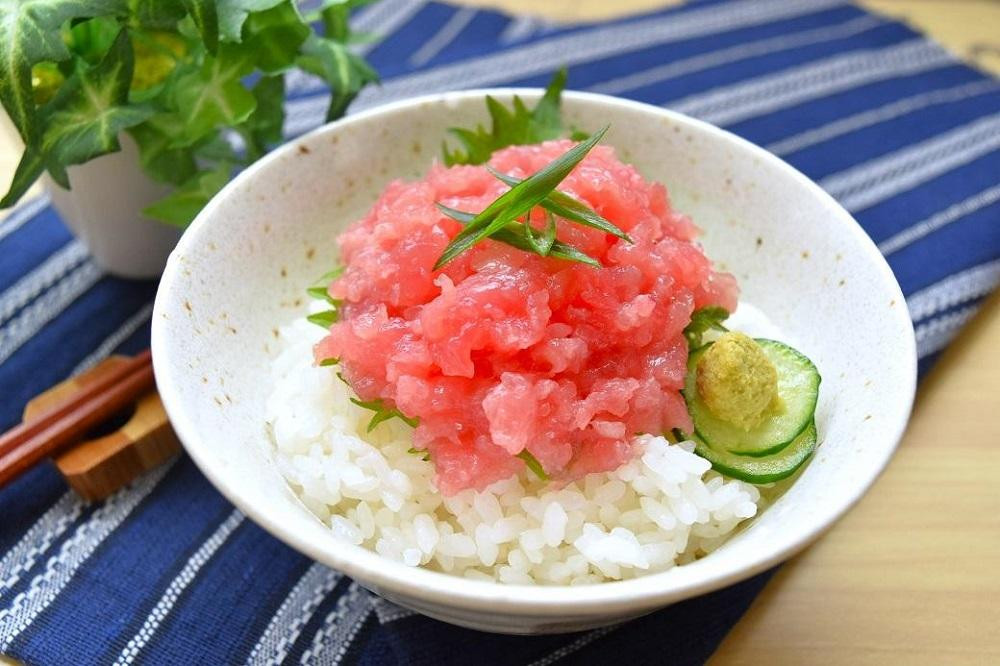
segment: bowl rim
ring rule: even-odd
[[[183,373],[172,368],[164,312],[178,296],[179,264],[177,257],[196,242],[222,202],[245,183],[309,143],[359,121],[391,115],[427,104],[446,105],[489,95],[505,99],[516,94],[528,99],[540,97],[543,91],[539,88],[502,87],[429,94],[381,105],[319,127],[288,142],[264,156],[230,181],[202,210],[174,248],[159,284],[152,315],[151,347],[158,390],[172,426],[193,461],[218,491],[252,520],[281,541],[318,562],[342,571],[362,584],[454,608],[540,617],[566,616],[568,610],[575,617],[598,616],[653,608],[717,590],[747,579],[790,558],[821,536],[855,505],[885,469],[905,431],[912,409],[916,390],[917,360],[914,330],[906,308],[896,308],[883,320],[903,334],[897,348],[903,361],[896,393],[903,408],[895,421],[887,424],[884,449],[878,463],[853,479],[853,485],[831,502],[818,521],[793,537],[776,535],[777,546],[730,570],[716,571],[699,566],[709,558],[633,579],[586,585],[515,585],[474,580],[395,562],[365,548],[344,543],[333,549],[321,547],[286,528],[229,482],[204,451],[207,446],[195,422],[183,409],[178,383]],[[770,152],[724,129],[671,110],[639,102],[596,93],[564,91],[563,101],[587,103],[651,114],[733,146],[780,170],[819,200],[834,217],[840,217],[846,232],[853,234],[899,303],[906,303],[898,283],[882,254],[849,212],[815,182]]]

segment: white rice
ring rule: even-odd
[[[300,319],[280,330],[282,349],[273,364],[273,390],[266,405],[266,419],[273,435],[280,470],[302,502],[342,540],[367,547],[394,560],[470,578],[516,584],[584,584],[632,578],[689,562],[716,549],[739,524],[757,513],[761,499],[757,487],[715,474],[708,462],[692,453],[690,441],[674,445],[661,437],[643,436],[636,439],[642,454],[614,472],[594,474],[558,489],[537,480],[529,472],[495,483],[482,492],[467,490],[450,497],[440,496],[433,483],[433,464],[410,452],[412,428],[393,418],[369,433],[364,432],[372,413],[350,403],[351,390],[335,376],[336,368],[314,366],[311,347],[323,334],[317,326]]]

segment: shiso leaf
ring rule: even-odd
[[[707,306],[696,310],[692,314],[690,323],[684,330],[684,334],[687,340],[689,349],[695,349],[702,346],[703,336],[708,330],[715,330],[723,332],[729,331],[720,323],[729,317],[729,312],[724,308],[717,306]]]
[[[449,132],[457,138],[462,147],[450,151],[445,144],[442,151],[446,166],[461,164],[484,164],[496,150],[512,145],[532,144],[565,136],[560,110],[561,96],[567,77],[567,71],[565,67],[557,71],[548,85],[544,94],[534,109],[529,109],[519,97],[514,97],[511,109],[506,108],[494,98],[487,96],[486,101],[491,120],[491,127],[488,131],[480,124],[473,130],[461,128],[450,128]]]
[[[422,460],[426,461],[430,461],[430,454],[426,450],[422,450],[411,447],[406,451],[410,454],[421,456]]]
[[[367,427],[367,432],[370,432],[381,423],[392,418],[398,418],[411,427],[416,427],[419,423],[418,419],[409,417],[405,415],[396,408],[387,406],[381,398],[365,401],[351,397],[350,401],[362,408],[375,412],[370,421]]]
[[[480,241],[499,231],[545,199],[601,139],[609,128],[606,126],[567,151],[531,176],[523,180],[502,195],[468,223],[464,229],[452,239],[434,266],[434,270],[439,269]]]
[[[528,468],[541,480],[545,481],[549,479],[547,474],[541,464],[527,449],[523,449],[516,457],[517,457],[523,460]]]
[[[331,325],[339,320],[339,313],[335,310],[329,310],[311,314],[306,317],[308,321],[321,327],[328,331]]]
[[[329,271],[319,278],[310,286],[306,290],[307,294],[311,297],[318,300],[323,300],[334,306],[340,306],[342,302],[340,299],[335,299],[330,296],[328,291],[329,285],[343,273],[343,267],[339,267]]]

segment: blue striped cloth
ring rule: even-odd
[[[386,81],[358,98],[356,109],[420,93],[487,85],[542,86],[560,63],[570,65],[571,87],[615,94],[673,108],[725,127],[773,151],[819,182],[854,214],[888,258],[903,288],[915,324],[923,372],[1000,279],[1000,84],[907,27],[836,0],[755,0],[695,2],[676,9],[598,25],[557,26],[544,21],[415,0],[382,0],[357,14],[356,27],[388,36],[367,53]],[[457,664],[648,663],[702,663],[766,582],[767,574],[620,626],[572,635],[524,638],[480,634],[425,619],[373,597],[348,579],[306,559],[244,519],[184,457],[98,505],[78,502],[50,466],[41,466],[0,492],[0,651],[34,664],[177,663]],[[14,425],[27,398],[115,351],[133,353],[147,345],[153,284],[104,277],[43,198],[23,204],[0,224],[0,429]],[[321,123],[325,92],[313,78],[291,77],[287,133],[298,134]]]

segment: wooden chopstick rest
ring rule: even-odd
[[[135,410],[123,425],[108,434],[83,440],[64,449],[53,458],[56,466],[71,487],[86,500],[93,501],[105,498],[143,473],[160,465],[177,453],[181,447],[169,423],[158,394],[153,389],[140,396],[135,404]],[[112,356],[90,370],[57,384],[31,400],[23,411],[24,422],[33,419],[87,386],[103,381],[129,363],[128,357]]]

